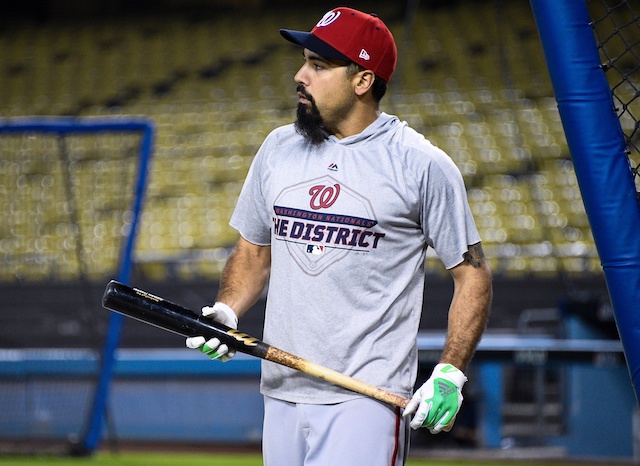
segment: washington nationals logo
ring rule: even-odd
[[[310,206],[313,210],[325,209],[331,207],[336,201],[340,193],[340,185],[336,183],[332,186],[318,185],[311,187],[308,194],[311,195]]]
[[[317,24],[316,27],[324,27],[329,25],[335,21],[336,20],[337,20],[341,13],[333,11],[328,11],[323,17]]]

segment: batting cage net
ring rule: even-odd
[[[123,187],[132,186],[135,176],[139,136],[134,134],[78,135],[50,134],[31,131],[0,135],[0,174],[2,189],[1,203],[0,244],[3,259],[0,263],[0,276],[3,282],[23,280],[30,281],[53,280],[57,281],[78,280],[93,280],[114,274],[117,269],[122,239],[126,234],[132,219],[130,208],[133,191]]]
[[[592,25],[602,61],[602,66],[611,88],[627,146],[628,154],[633,171],[636,189],[640,190],[640,176],[638,172],[640,165],[640,49],[640,6],[629,1],[611,0],[593,0],[588,3],[592,21]]]
[[[100,305],[100,290],[110,278],[126,281],[131,268],[131,256],[144,188],[150,149],[151,125],[145,121],[50,118],[18,118],[0,121],[0,254],[0,279],[3,287],[10,288],[15,299],[4,303],[5,310],[0,321],[3,328],[0,380],[0,445],[5,450],[28,444],[32,448],[80,433],[89,416],[96,378],[102,368],[100,355],[107,330],[108,314]],[[44,306],[41,297],[33,296],[33,289],[41,289],[52,299]],[[24,335],[25,319],[32,323],[30,335]]]

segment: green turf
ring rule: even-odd
[[[100,452],[88,458],[79,458],[44,456],[0,456],[0,465],[31,466],[40,466],[45,465],[60,466],[159,466],[262,466],[261,457],[257,455],[239,454],[230,454],[226,455],[218,454],[168,453],[125,452],[120,453]],[[487,466],[491,465],[508,466],[544,466],[550,464],[546,462],[521,462],[509,461],[505,462],[499,461],[445,460],[424,460],[412,459],[407,462],[406,466],[452,466],[456,465],[471,466]],[[560,463],[553,463],[557,466],[561,466]]]

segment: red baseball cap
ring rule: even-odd
[[[361,66],[372,71],[383,80],[389,81],[395,69],[397,60],[397,48],[392,34],[383,22],[375,15],[344,7],[340,7],[327,12],[310,32],[281,29],[280,33],[285,39],[302,46],[326,58],[356,62]]]

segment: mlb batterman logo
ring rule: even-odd
[[[323,254],[324,252],[324,246],[322,245],[313,245],[309,244],[311,245],[307,245],[307,253],[313,254],[318,256]]]
[[[335,21],[340,17],[341,13],[340,12],[332,11],[328,11],[317,24],[316,27],[325,27],[329,25]]]

